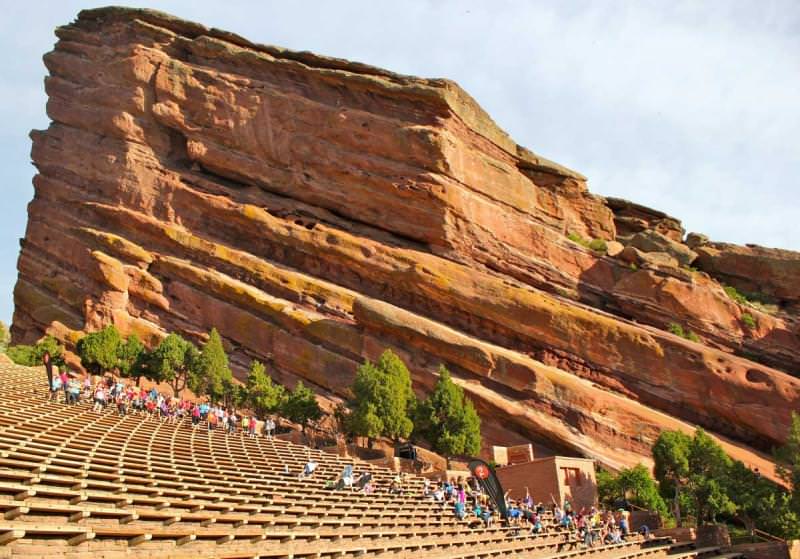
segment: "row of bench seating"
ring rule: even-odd
[[[54,556],[161,557],[449,557],[467,559],[495,557],[657,557],[656,553],[673,551],[667,539],[644,541],[635,536],[622,545],[583,549],[567,531],[551,526],[545,534],[535,535],[496,523],[488,528],[457,520],[450,509],[421,497],[423,480],[413,475],[405,479],[403,495],[387,492],[395,473],[387,469],[280,440],[192,428],[189,422],[165,423],[134,415],[120,416],[110,409],[97,414],[86,404],[72,406],[48,401],[45,377],[40,369],[0,364],[0,556],[41,557]],[[356,491],[332,491],[324,487],[325,481],[337,477],[346,464],[371,473],[377,492],[368,496]],[[301,480],[297,476],[311,455],[320,465],[312,476]]]

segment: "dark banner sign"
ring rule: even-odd
[[[484,492],[486,493],[503,519],[508,519],[508,514],[504,494],[502,487],[493,468],[488,464],[482,460],[474,459],[469,464],[469,469],[473,477],[477,479]]]

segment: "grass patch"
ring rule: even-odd
[[[693,342],[700,342],[699,336],[691,330],[685,329],[680,324],[672,322],[668,326],[668,331],[675,335]]]
[[[566,235],[568,239],[597,253],[605,254],[607,251],[607,243],[602,239],[597,238],[592,240],[586,239],[577,233],[571,232]]]
[[[743,313],[740,318],[741,322],[750,329],[755,329],[757,326],[757,322],[753,316],[749,313]]]

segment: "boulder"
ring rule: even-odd
[[[682,266],[689,266],[697,257],[697,253],[682,243],[675,241],[656,231],[648,230],[635,234],[628,243],[632,246],[648,253],[666,253],[672,257]]]

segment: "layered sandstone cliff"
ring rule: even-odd
[[[46,55],[49,129],[32,132],[35,194],[20,258],[12,333],[16,342],[29,342],[50,331],[71,345],[80,334],[111,322],[152,342],[173,329],[198,339],[216,325],[239,367],[256,357],[267,362],[279,380],[305,379],[332,396],[343,396],[359,362],[392,346],[408,360],[418,390],[431,385],[437,364],[446,363],[477,403],[496,443],[530,437],[617,467],[641,461],[661,429],[703,426],[725,438],[730,452],[769,471],[760,451],[785,438],[791,411],[800,405],[800,381],[786,373],[800,373],[797,271],[800,254],[698,242],[685,244],[678,219],[619,199],[607,201],[588,192],[584,177],[520,147],[454,82],[403,76],[361,64],[252,43],[235,35],[146,10],[106,8],[82,12],[73,24],[58,29],[56,49]],[[728,297],[722,283],[759,288],[773,304],[754,307]],[[698,343],[666,331],[673,322],[698,334]],[[607,240],[608,254],[592,250],[574,239]]]

